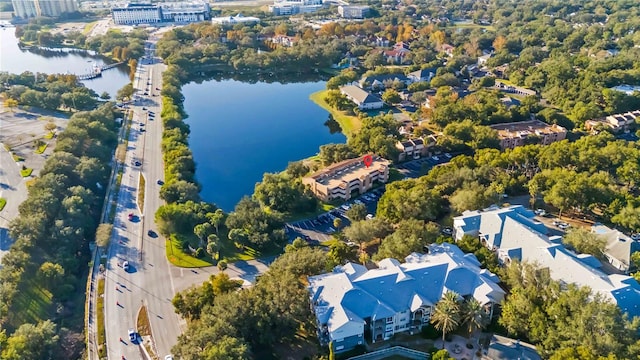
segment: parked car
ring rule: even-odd
[[[156,233],[152,230],[148,230],[148,236],[152,237],[156,237]]]
[[[137,336],[136,332],[132,329],[129,329],[128,332],[129,339],[132,341],[136,341],[137,337]]]
[[[162,186],[163,184],[164,186],[164,182],[162,180],[158,179],[157,182],[157,184]]]
[[[537,209],[533,212],[537,215],[540,216],[544,216],[546,215],[546,211],[543,209]]]
[[[129,271],[130,267],[130,265],[128,261],[124,261],[123,264],[123,270],[125,271]]]
[[[451,227],[445,227],[442,229],[442,233],[446,235],[452,235],[452,231],[453,232]]]
[[[129,213],[128,216],[128,220],[131,221],[134,219],[134,215],[133,213]]]

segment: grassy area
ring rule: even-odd
[[[87,35],[93,28],[96,24],[98,22],[92,22],[87,24],[86,24],[84,28],[82,33],[85,35]]]
[[[401,180],[405,178],[405,177],[399,170],[394,168],[390,168],[389,171],[389,178],[388,182],[391,183],[391,182]]]
[[[101,358],[107,355],[106,352],[106,334],[105,330],[104,309],[104,294],[105,280],[102,278],[98,280],[97,306],[97,324],[98,346],[98,351]]]
[[[186,268],[193,268],[210,266],[214,265],[213,259],[207,255],[206,257],[202,258],[197,258],[193,256],[186,252],[181,248],[179,240],[173,235],[168,239],[166,241],[166,254],[167,258],[173,265]]]
[[[329,90],[321,90],[310,95],[310,99],[315,103],[332,114],[333,118],[338,122],[341,128],[343,133],[348,136],[353,133],[358,131],[362,125],[361,120],[357,116],[353,116],[345,114],[344,112],[333,109],[324,99],[328,91]]]
[[[2,198],[0,198],[0,211],[2,211],[6,205],[6,199]]]
[[[40,285],[33,276],[24,280],[19,287],[12,307],[11,318],[11,324],[35,323],[49,318],[53,295],[50,291]]]
[[[141,213],[144,212],[145,189],[145,184],[146,182],[144,177],[141,172],[139,175],[138,195],[137,198],[137,202],[139,209]]]
[[[32,174],[33,170],[32,168],[25,168],[20,171],[22,177],[28,177]]]
[[[12,154],[12,156],[15,162],[18,162],[26,160],[22,157],[18,155],[14,154]]]
[[[109,222],[112,223],[114,222],[117,205],[117,200],[121,183],[123,172],[123,168],[121,167],[116,176],[116,181],[113,191],[112,189],[113,194],[110,206],[109,215]]]
[[[37,154],[43,154],[46,149],[48,145],[49,144],[44,144],[40,146],[34,151]]]
[[[45,133],[44,138],[48,140],[53,138],[55,134],[52,132],[50,132],[46,134]]]
[[[150,336],[151,334],[151,330],[148,316],[148,312],[146,306],[143,305],[139,310],[137,317],[137,326],[136,328],[138,333],[142,336]]]

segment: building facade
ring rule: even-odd
[[[429,324],[434,307],[447,291],[458,293],[460,299],[474,297],[483,305],[488,317],[493,316],[495,306],[504,298],[504,291],[498,286],[499,278],[487,270],[480,268],[480,263],[473,254],[465,254],[454,244],[430,245],[428,254],[414,253],[405,258],[405,263],[400,263],[394,259],[385,259],[379,262],[377,269],[368,270],[362,265],[350,263],[336,268],[333,272],[309,277],[310,303],[316,317],[320,344],[325,346],[332,342],[335,352],[345,352],[368,341],[372,343],[387,340],[395,334],[405,332],[416,333]]]
[[[387,183],[389,176],[389,170],[390,162],[373,154],[372,156],[372,163],[368,166],[365,165],[362,157],[346,160],[329,166],[309,176],[302,179],[303,184],[307,185],[315,195],[315,196],[324,201],[328,201],[336,199],[349,200],[354,193],[356,196],[364,193],[371,189],[376,182],[383,183]]]
[[[209,20],[211,11],[208,3],[204,2],[166,2],[156,4],[130,3],[123,7],[116,7],[112,8],[112,16],[115,24],[122,25],[153,24],[163,22],[171,22],[184,23],[197,22]]]
[[[12,0],[15,16],[22,18],[26,18],[42,16],[51,17],[57,17],[63,14],[78,11],[78,5],[76,0]]]
[[[369,15],[370,10],[370,6],[359,6],[343,5],[338,6],[338,13],[341,17],[349,19],[362,19]]]
[[[272,5],[269,5],[269,10],[272,14],[277,15],[293,15],[303,13],[307,13],[314,12],[322,8],[323,4],[322,0],[307,0],[291,1],[287,0],[281,1],[276,0]]]
[[[152,24],[161,22],[163,19],[161,7],[155,4],[141,4],[131,3],[123,7],[116,7],[112,8],[112,15],[114,23],[120,25]]]
[[[538,120],[529,120],[531,121],[516,122],[491,125],[490,127],[498,132],[498,136],[500,141],[500,145],[502,149],[513,148],[531,143],[538,143],[544,145],[548,145],[554,142],[560,141],[565,139],[568,131],[563,127],[556,124],[550,125]]]

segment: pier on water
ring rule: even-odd
[[[107,65],[99,66],[94,66],[91,72],[85,74],[77,75],[76,76],[78,80],[87,80],[96,78],[102,76],[102,72],[113,68],[125,63],[124,61],[116,63]]]

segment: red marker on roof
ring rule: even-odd
[[[372,164],[373,160],[371,155],[366,155],[363,157],[363,161],[365,165],[367,168]]]

